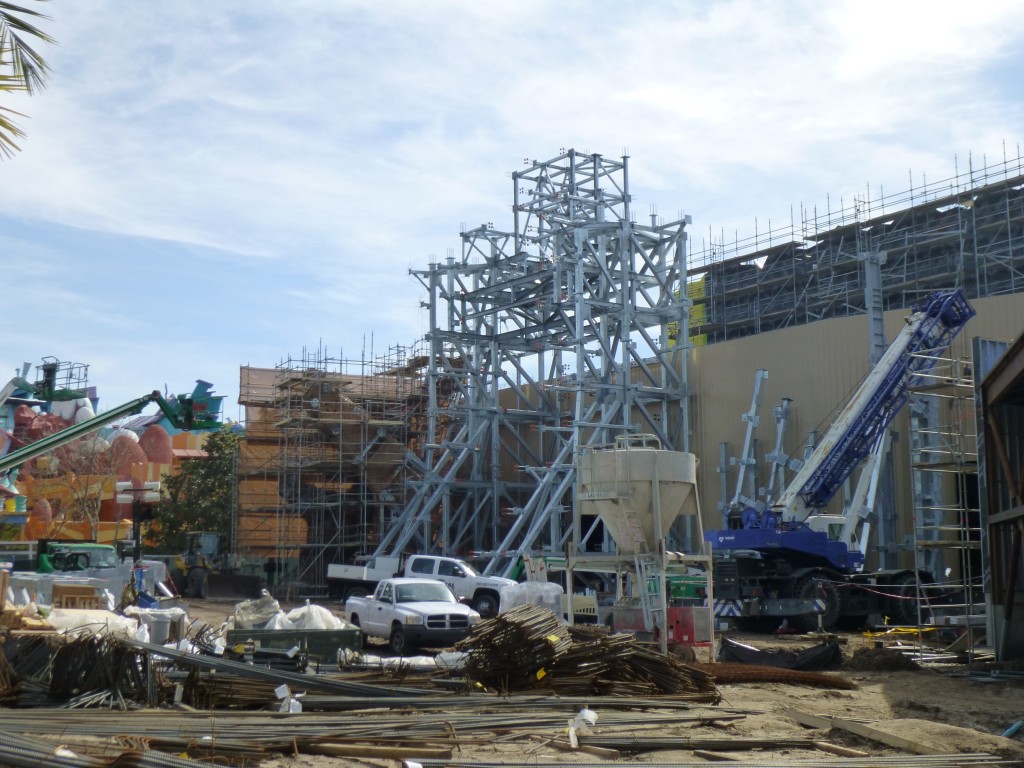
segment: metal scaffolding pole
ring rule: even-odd
[[[522,552],[563,554],[571,529],[576,455],[582,447],[613,442],[617,434],[636,432],[655,434],[667,449],[688,449],[688,421],[685,357],[690,302],[685,293],[687,216],[666,224],[653,217],[647,226],[633,222],[628,184],[628,162],[570,150],[547,162],[527,161],[525,170],[513,174],[513,231],[497,231],[489,224],[462,233],[462,254],[413,273],[427,291],[431,438],[423,451],[423,471],[409,484],[410,503],[382,540],[376,554],[399,553],[408,549],[487,557],[485,572],[508,571]]]

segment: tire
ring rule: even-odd
[[[354,587],[346,593],[345,598],[346,600],[353,597],[367,597],[369,594],[368,590],[362,587]]]
[[[839,619],[841,612],[841,604],[839,594],[835,587],[825,574],[815,573],[803,577],[794,582],[793,597],[804,599],[819,597],[824,597],[826,601],[826,610],[821,616],[821,626],[827,631],[834,629]],[[819,618],[818,614],[794,616],[792,623],[800,630],[806,632],[812,632],[817,630],[819,626]]]
[[[399,656],[404,656],[410,648],[410,644],[403,630],[400,626],[395,626],[392,630],[388,643],[390,651]]]
[[[488,592],[480,592],[474,599],[472,607],[485,619],[491,618],[498,613],[499,603],[498,597],[494,593]]]
[[[919,622],[917,592],[917,580],[914,573],[905,573],[893,580],[889,591],[895,596],[887,602],[886,610],[899,625],[916,626]],[[922,610],[921,615],[923,619],[926,615],[926,611]]]
[[[365,649],[368,645],[368,639],[366,633],[362,631],[358,615],[353,614],[349,621],[350,624],[355,627],[360,629],[360,647]]]

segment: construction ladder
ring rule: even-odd
[[[649,556],[640,555],[634,559],[640,596],[644,619],[645,630],[651,631],[657,628],[663,632],[665,626],[664,603],[662,594],[663,582],[657,561]]]

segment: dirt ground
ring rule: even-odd
[[[984,752],[1000,756],[1024,767],[1024,730],[1011,739],[999,735],[1024,716],[1024,675],[1005,674],[985,677],[983,666],[960,664],[911,668],[900,655],[893,663],[893,653],[875,648],[876,640],[856,634],[841,635],[844,666],[825,674],[851,682],[852,690],[836,690],[777,682],[718,684],[724,698],[715,711],[736,710],[744,717],[730,724],[661,726],[649,731],[637,728],[637,735],[749,738],[815,737],[874,755],[907,755],[907,751],[844,731],[807,728],[785,714],[791,709],[812,715],[871,723],[873,727],[931,747],[935,754]],[[522,744],[483,739],[466,745],[460,757],[511,764],[527,758]],[[400,761],[363,761],[302,755],[265,761],[264,768],[323,768],[342,765],[400,765]],[[771,750],[728,752],[733,759],[744,762],[825,757],[821,751],[797,749]],[[228,601],[190,601],[189,617],[220,625],[232,612],[234,603]],[[761,649],[783,648],[793,650],[815,644],[811,640],[764,635],[726,634]],[[578,754],[543,748],[542,744],[529,750],[529,762],[574,762]],[[622,757],[650,762],[695,761],[693,751],[663,751]],[[697,663],[710,662],[710,648],[697,648]],[[340,606],[324,604],[340,616]],[[594,733],[602,734],[600,717]],[[592,755],[579,755],[578,759],[595,760]]]

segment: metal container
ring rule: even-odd
[[[286,629],[282,630],[262,629],[237,629],[228,631],[225,638],[228,645],[249,641],[258,642],[261,648],[281,650],[296,648],[310,656],[329,661],[336,659],[339,648],[358,650],[362,648],[362,632],[354,626],[342,629]]]
[[[620,437],[614,446],[589,450],[580,456],[578,462],[578,496],[581,515],[599,515],[607,530],[616,543],[619,554],[628,555],[657,551],[657,542],[665,537],[672,524],[682,515],[697,515],[699,511],[695,490],[698,460],[692,453],[663,450],[658,439],[650,435]]]

